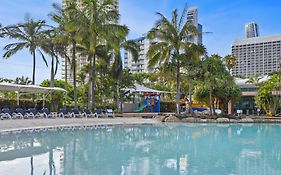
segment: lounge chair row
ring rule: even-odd
[[[0,112],[0,116],[1,120],[6,119],[26,119],[45,118],[54,118],[58,117],[65,118],[81,118],[86,117],[84,118],[99,117],[114,117],[114,114],[112,109],[102,110],[99,109],[94,112],[96,113],[91,112],[89,109],[85,109],[81,112],[77,109],[71,109],[73,110],[63,108],[58,111],[60,112],[50,112],[48,108],[44,108],[40,111],[39,111],[35,108],[30,108],[27,110],[25,110],[21,108],[16,108],[14,112],[8,108],[3,108]]]

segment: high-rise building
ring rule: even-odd
[[[192,7],[187,9],[187,20],[193,25],[197,28],[199,34],[197,35],[192,36],[189,38],[190,42],[194,43],[195,44],[202,44],[203,42],[202,35],[203,27],[202,25],[198,23],[198,8],[196,7]]]
[[[139,44],[140,48],[140,49],[138,61],[135,62],[132,55],[130,51],[125,50],[124,64],[124,68],[128,68],[133,73],[148,73],[149,71],[147,67],[148,67],[148,60],[146,56],[146,54],[148,51],[151,43],[149,39],[145,37],[141,37],[137,39],[134,40]]]
[[[65,59],[62,59],[62,79],[64,80],[67,72],[67,81],[72,84],[73,84],[73,71],[71,69],[71,65],[68,61],[67,64],[65,61]],[[76,69],[78,73],[82,70],[82,69],[88,62],[87,57],[83,56],[79,54],[77,54],[76,59]],[[108,9],[109,10],[110,10],[114,9],[119,11],[119,0],[113,0],[113,6]],[[77,0],[76,3],[77,1],[78,8],[81,8],[82,10],[83,3],[82,5],[82,0]],[[62,0],[62,6],[65,7],[66,7],[67,3],[69,0]],[[71,48],[69,48],[69,55],[71,55]],[[65,69],[65,65],[66,63],[67,65],[67,71]],[[118,23],[118,21],[114,21],[111,23]],[[100,3],[104,2],[102,1],[104,0],[99,0]]]
[[[246,24],[245,27],[245,38],[248,38],[259,37],[259,28],[257,23],[253,22]]]
[[[248,38],[240,40],[235,41],[232,47],[232,53],[237,59],[237,65],[233,68],[232,73],[235,76],[241,76],[247,78],[254,76],[264,76],[269,74],[272,72],[280,70],[281,62],[281,35],[271,35],[273,36],[258,37]]]

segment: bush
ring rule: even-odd
[[[36,106],[37,105],[33,103],[32,100],[20,100],[20,105],[18,106],[17,104],[17,100],[5,99],[0,99],[0,108],[3,109],[1,108],[6,108],[6,107],[11,109],[14,110],[18,107],[20,107],[25,109],[30,108],[32,108]]]
[[[162,102],[161,100],[161,106],[160,111],[163,112],[175,112],[176,110],[176,102],[173,101],[169,102]]]

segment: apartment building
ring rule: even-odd
[[[269,74],[272,72],[280,70],[281,58],[281,35],[270,35],[272,36],[255,37],[238,40],[235,41],[232,47],[232,53],[237,59],[237,65],[233,68],[232,73],[235,76],[241,76],[247,78],[253,76],[264,76]]]

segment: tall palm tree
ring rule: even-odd
[[[134,61],[137,61],[139,57],[139,49],[140,51],[139,45],[136,41],[132,40],[129,40],[125,41],[125,40],[122,42],[120,42],[119,48],[115,50],[114,55],[114,62],[112,68],[112,74],[113,78],[116,82],[116,104],[117,109],[120,109],[120,81],[122,77],[123,72],[123,68],[121,56],[121,48],[122,48],[130,52],[132,55]]]
[[[171,21],[162,14],[157,12],[159,19],[155,22],[155,26],[148,32],[148,38],[153,41],[157,41],[156,43],[151,45],[147,54],[149,61],[149,68],[152,69],[157,65],[160,64],[172,65],[176,70],[176,89],[177,93],[176,95],[177,113],[181,112],[180,111],[180,103],[179,105],[180,97],[180,77],[182,64],[185,62],[183,53],[186,48],[191,44],[189,41],[190,37],[198,34],[198,30],[187,19],[187,7],[185,7],[180,17],[178,14],[178,10],[174,10],[172,13],[172,19]]]
[[[36,57],[36,52],[40,53],[41,56],[47,66],[48,66],[47,62],[41,50],[41,43],[42,35],[45,29],[46,25],[45,21],[39,20],[41,21],[35,21],[27,16],[26,16],[25,20],[23,23],[15,25],[11,25],[3,28],[3,32],[2,32],[4,36],[17,41],[9,44],[4,47],[5,52],[3,56],[5,58],[9,58],[18,52],[24,49],[24,48],[28,49],[31,54],[33,58],[33,63],[32,80],[32,84],[35,84],[35,79]]]
[[[45,33],[43,36],[43,41],[41,45],[43,51],[49,55],[50,55],[51,59],[51,70],[50,83],[50,87],[54,87],[55,80],[55,76],[57,72],[59,62],[58,53],[57,49],[58,50],[60,46],[58,45],[57,44],[56,39],[57,33],[55,28],[50,30],[45,31]]]
[[[189,46],[191,47],[186,47],[185,53],[184,54],[186,59],[187,59],[186,63],[187,63],[185,67],[188,81],[188,86],[189,104],[189,113],[193,113],[192,106],[192,104],[193,80],[196,79],[198,80],[201,76],[202,78],[202,69],[201,58],[206,56],[207,52],[205,47],[203,45],[199,45],[193,44]]]
[[[76,68],[76,64],[77,60],[76,55],[77,55],[76,51],[77,47],[77,40],[79,32],[77,27],[78,15],[81,14],[78,8],[75,0],[69,0],[66,7],[63,9],[57,4],[53,4],[53,6],[55,10],[55,12],[50,14],[50,15],[55,22],[59,24],[60,31],[60,35],[57,36],[57,39],[61,46],[61,48],[59,51],[60,55],[64,56],[65,62],[65,70],[67,71],[67,64],[70,60],[71,64],[72,74],[73,78],[74,94],[74,99],[75,107],[77,107],[77,85]],[[70,46],[71,48],[71,60],[69,57],[67,53]],[[66,87],[67,85],[67,72],[65,72],[65,73]]]
[[[83,37],[80,42],[86,48],[89,62],[89,96],[88,101],[90,107],[93,108],[95,107],[95,92],[96,70],[96,50],[98,45],[105,44],[109,44],[114,49],[118,48],[118,42],[120,38],[125,38],[128,32],[128,27],[120,25],[116,23],[119,19],[119,14],[116,8],[111,8],[115,5],[113,0],[105,0],[101,2],[97,0],[84,0],[82,6],[82,12],[80,16],[81,17],[78,21],[77,25]]]

